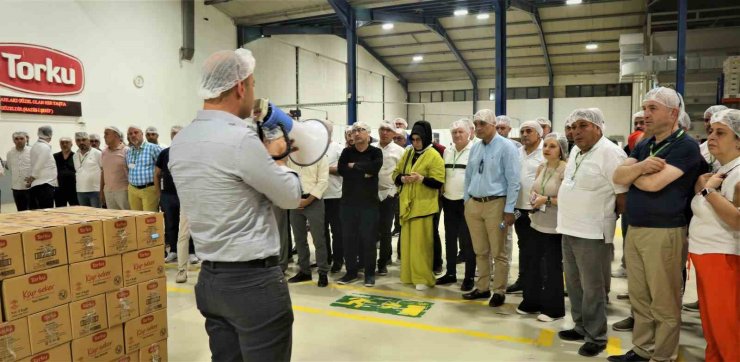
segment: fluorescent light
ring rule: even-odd
[[[581,4],[584,2],[581,0],[566,0],[566,5],[576,5]]]
[[[481,13],[476,16],[477,19],[482,20],[489,19],[490,17],[491,16],[487,13]]]
[[[386,23],[382,25],[382,29],[386,30],[390,30],[394,28],[394,24],[392,23]]]
[[[677,58],[673,56],[669,56],[667,60],[670,61],[677,61]]]
[[[421,55],[417,55],[413,56],[412,60],[415,62],[419,62],[423,60],[423,56]]]
[[[588,50],[594,50],[599,48],[598,44],[593,42],[589,42],[591,43],[587,43],[585,47]]]
[[[468,14],[468,10],[466,9],[457,9],[459,10],[455,10],[453,14],[456,16],[463,16]]]

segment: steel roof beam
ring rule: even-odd
[[[382,56],[385,58],[404,57],[416,55],[444,55],[449,53],[446,51],[437,51],[433,52],[428,52],[424,53],[420,52],[416,52],[400,54],[388,55]],[[485,47],[481,48],[460,49],[462,53],[469,52],[495,51],[495,47]],[[507,50],[518,49],[539,48],[540,44],[533,44],[529,45],[507,46]],[[561,43],[549,43],[550,46],[566,46],[583,45],[583,42],[565,42]],[[618,39],[613,40],[606,40],[598,41],[598,43],[602,44],[619,43]],[[583,52],[579,53],[572,53],[573,55],[584,54]],[[600,53],[598,52],[589,52],[589,54]],[[555,56],[558,54],[551,54],[551,56]]]
[[[406,92],[408,92],[408,82],[405,78],[401,73],[394,69],[394,67],[390,64],[378,54],[365,42],[360,38],[358,38],[358,44],[360,45],[383,66],[396,77]]]
[[[477,78],[465,59],[455,44],[449,36],[444,28],[441,24],[438,19],[435,19],[433,24],[427,24],[427,27],[441,36],[444,42],[448,47],[462,67],[470,79],[473,91],[473,113],[477,112],[477,102],[478,98],[477,89]]]

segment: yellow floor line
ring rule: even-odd
[[[535,343],[536,345],[544,347],[548,347],[552,346],[555,334],[555,331],[547,329],[541,329],[541,330],[537,339]]]
[[[606,349],[607,355],[611,356],[614,355],[621,355],[623,354],[621,346],[621,339],[616,337],[609,337]]]

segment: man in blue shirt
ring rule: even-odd
[[[520,187],[520,157],[516,146],[509,140],[496,134],[496,118],[494,112],[485,108],[474,115],[475,134],[481,141],[472,146],[465,174],[464,194],[465,206],[465,217],[470,233],[479,273],[479,278],[473,291],[463,295],[463,299],[472,300],[492,297],[489,302],[490,307],[498,307],[504,303],[509,269],[509,259],[506,246],[506,227],[513,225],[515,220],[514,209]],[[495,261],[493,287],[490,284],[490,266],[492,257]],[[505,227],[501,228],[502,221]]]
[[[128,137],[130,141],[130,147],[126,155],[126,161],[128,169],[128,179],[129,183],[128,192],[129,205],[132,210],[149,211],[158,211],[159,203],[159,192],[154,184],[154,177],[155,165],[161,149],[158,145],[150,143],[145,140],[142,128],[138,126],[133,125],[128,128]]]

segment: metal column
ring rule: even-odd
[[[687,22],[687,0],[678,0],[678,17],[677,21],[678,25],[677,38],[677,56],[676,79],[676,91],[682,95],[685,95],[685,82],[686,60],[686,44]]]
[[[347,46],[347,61],[346,65],[347,81],[347,124],[352,126],[357,120],[357,42],[358,44],[356,13],[349,3],[345,0],[327,0],[345,27],[345,35]]]
[[[495,115],[506,115],[506,25],[506,0],[495,0],[494,4],[495,20],[495,74],[496,78],[495,95]]]

